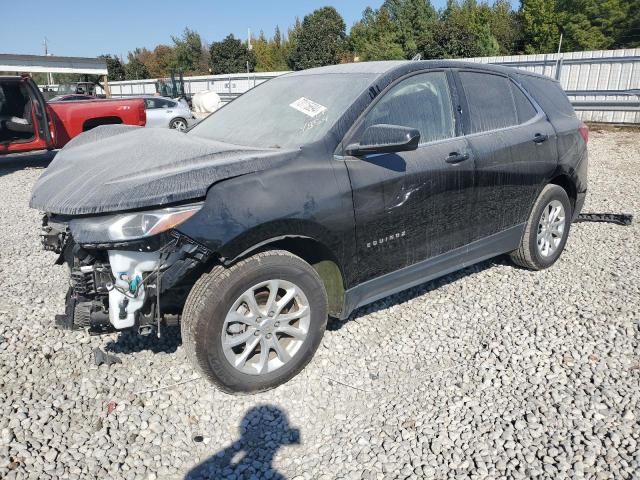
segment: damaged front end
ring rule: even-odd
[[[143,335],[161,331],[161,326],[177,324],[188,294],[194,282],[214,259],[212,252],[174,229],[200,209],[201,203],[157,210],[93,217],[72,217],[45,215],[41,235],[44,249],[58,253],[57,264],[67,263],[70,270],[70,284],[66,299],[65,314],[56,316],[57,326],[67,329],[85,329],[94,334],[134,328]]]

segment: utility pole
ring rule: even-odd
[[[564,29],[562,25],[558,24],[558,28],[560,32],[560,35],[558,47],[556,63],[556,69],[555,76],[556,80],[560,81],[560,74],[562,66],[561,51],[563,39]]]
[[[43,42],[45,56],[49,56],[48,49],[48,40],[46,36],[45,35]],[[53,80],[51,72],[47,72],[47,82],[49,85],[53,84]]]
[[[561,52],[561,50],[563,39],[563,30],[561,30],[560,33],[559,43],[558,48],[558,52],[557,50],[558,56]]]
[[[251,32],[250,28],[248,28],[248,32],[247,47],[249,52],[251,51],[253,47],[251,43]],[[250,83],[250,68],[249,61],[248,59],[246,63],[247,72],[247,76],[248,86]]]

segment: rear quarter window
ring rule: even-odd
[[[566,118],[576,118],[575,112],[569,100],[559,84],[555,81],[549,79],[534,77],[527,75],[519,75],[519,79],[529,93],[542,108],[551,120]]]

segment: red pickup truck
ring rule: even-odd
[[[123,124],[144,126],[146,122],[146,113],[143,99],[93,100],[70,102],[47,103],[33,80],[28,77],[0,77],[0,154],[38,150],[61,148],[72,138],[83,132],[100,125],[115,124]]]

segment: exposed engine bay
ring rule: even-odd
[[[174,325],[178,323],[187,296],[194,282],[202,273],[212,258],[212,252],[174,229],[147,239],[107,244],[78,243],[73,237],[66,218],[49,215],[44,215],[41,238],[45,250],[53,251],[59,255],[56,264],[67,264],[70,270],[70,284],[66,297],[65,314],[56,316],[56,324],[63,329],[85,329],[94,334],[108,333],[116,330],[135,329],[143,336],[156,332],[159,336],[163,326]]]

